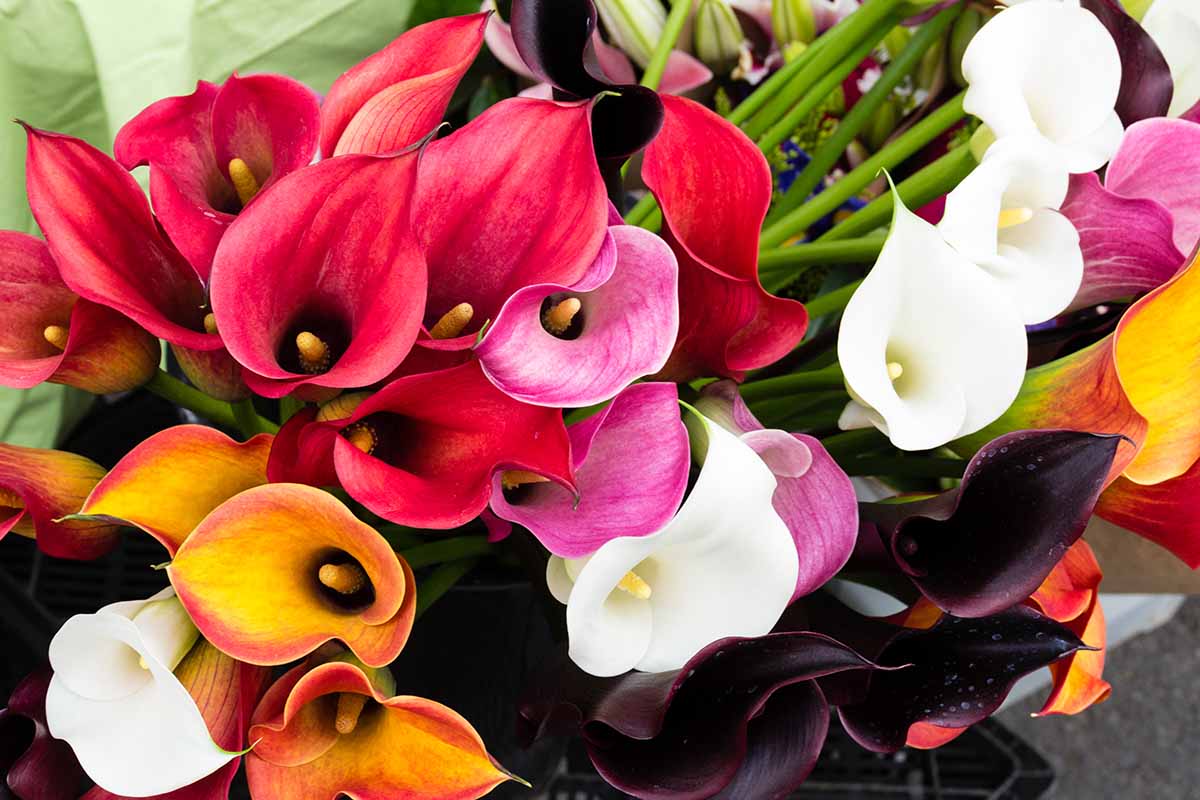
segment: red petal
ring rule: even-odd
[[[1101,496],[1096,509],[1097,515],[1119,526],[1135,532],[1169,550],[1194,569],[1200,569],[1200,461],[1182,475],[1154,485],[1137,484],[1123,477],[1117,479]]]
[[[455,89],[481,47],[488,14],[480,14],[435,20],[407,31],[388,46],[351,68],[334,83],[321,109],[321,153],[326,157],[348,153],[381,153],[403,148],[423,138],[441,121]]]
[[[771,199],[772,183],[769,166],[757,147],[736,127],[697,103],[679,97],[663,96],[666,116],[662,130],[646,151],[643,178],[662,206],[668,236],[680,261],[680,334],[673,357],[661,374],[677,379],[716,374],[740,379],[747,370],[765,366],[789,352],[803,337],[808,317],[801,303],[771,296],[762,287],[757,274],[759,232]]]
[[[456,133],[429,146],[423,155],[416,221],[429,265],[430,287],[425,322],[430,328],[447,310],[465,301],[472,305],[475,313],[469,331],[476,332],[485,320],[494,319],[504,302],[517,290],[539,282],[573,286],[597,257],[607,230],[607,198],[593,152],[589,103],[561,104],[547,101],[518,98],[501,102]]]
[[[297,81],[282,75],[266,74],[241,78],[235,74],[224,83],[212,106],[212,134],[218,168],[225,174],[232,159],[239,158],[246,162],[262,188],[266,188],[284,176],[310,164],[316,151],[320,122],[318,100],[312,90]]]
[[[115,161],[81,140],[28,127],[27,191],[31,209],[46,238],[65,284],[80,296],[118,310],[160,338],[198,350],[219,348],[220,338],[203,332],[205,294],[197,274],[160,232],[140,187]]]

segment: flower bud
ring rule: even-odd
[[[736,15],[728,0],[700,0],[695,19],[695,52],[698,58],[710,67],[717,69],[728,67],[738,59],[745,37]]]
[[[810,43],[816,38],[816,25],[811,0],[772,0],[772,25],[775,37],[781,48],[796,42]]]
[[[647,65],[658,42],[662,35],[666,20],[666,11],[660,0],[595,0],[595,4],[607,33],[612,42],[643,68]]]

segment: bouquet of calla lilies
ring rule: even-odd
[[[125,537],[151,537],[163,546],[166,590],[68,619],[0,717],[0,775],[19,800],[136,797],[225,800],[242,772],[253,799],[478,798],[519,777],[498,763],[470,720],[440,702],[411,695],[391,671],[424,611],[486,560],[523,574],[561,635],[513,704],[519,741],[578,735],[601,777],[635,798],[781,798],[800,785],[815,765],[834,712],[852,739],[873,752],[939,747],[997,710],[1019,677],[1048,667],[1054,680],[1042,714],[1075,714],[1107,698],[1100,566],[1082,535],[1095,514],[1200,565],[1200,158],[1199,11],[1187,0],[1012,0],[1009,7],[964,0],[488,0],[480,12],[416,26],[342,75],[323,96],[283,74],[236,75],[151,104],[107,142],[88,143],[26,122],[28,200],[44,238],[0,231],[0,384],[24,389],[49,380],[99,395],[148,389],[189,412],[193,421],[150,435],[109,469],[77,454],[0,444],[0,533],[30,537],[47,557],[101,559]]]

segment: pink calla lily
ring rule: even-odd
[[[207,280],[218,243],[233,219],[257,194],[287,174],[309,164],[315,154],[319,127],[317,98],[311,90],[287,76],[267,74],[242,78],[235,74],[219,86],[202,80],[191,95],[166,98],[149,106],[119,130],[114,145],[115,158],[128,169],[149,164],[151,200],[163,228],[203,280]]]
[[[543,284],[522,288],[507,301],[475,350],[487,377],[501,390],[523,402],[552,407],[583,407],[608,400],[635,379],[662,369],[673,347],[678,327],[677,266],[673,253],[661,239],[642,229],[622,225],[611,227],[603,249],[587,275],[572,287]],[[554,317],[562,309],[575,309],[565,322]]]
[[[643,383],[631,385],[602,410],[568,428],[579,498],[562,486],[550,482],[526,484],[505,492],[499,474],[494,479],[490,509],[500,518],[526,526],[554,555],[572,559],[592,554],[610,539],[648,535],[662,529],[673,517],[683,497],[690,466],[689,439],[680,417],[676,386],[668,383]]]

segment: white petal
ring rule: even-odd
[[[1067,308],[1077,293],[1082,280],[1084,264],[1078,233],[1072,223],[1057,211],[1041,209],[1028,222],[1000,231],[998,254],[979,263],[1017,304],[1025,324],[1034,324],[1052,318]]]
[[[838,419],[838,426],[840,430],[853,430],[870,428],[874,426],[879,427],[885,424],[882,419],[873,410],[852,398],[846,405]]]
[[[546,576],[548,588],[552,596],[565,606],[569,600],[574,581],[568,574],[562,557],[551,555],[547,563]]]
[[[996,288],[993,279],[951,247],[935,228],[911,213],[897,199],[892,228],[878,261],[849,302],[840,327],[838,353],[848,388],[856,400],[869,407],[885,422],[880,427],[898,448],[909,450],[931,449],[989,424],[1011,404],[1023,380],[1027,347],[1024,327],[1017,308]],[[894,362],[903,367],[903,374],[893,382],[887,365]]]
[[[1073,172],[1091,171],[1106,162],[1118,146],[1111,134],[1121,75],[1121,62],[1115,43],[1099,20],[1089,11],[1067,3],[1029,2],[1006,9],[985,24],[972,40],[963,57],[962,70],[969,84],[963,107],[982,120],[1002,139],[1017,135],[1037,134],[1057,153],[1061,163]]]
[[[1200,101],[1200,49],[1197,45],[1200,40],[1200,4],[1192,0],[1155,0],[1142,20],[1142,26],[1155,41],[1168,64],[1174,84],[1174,92],[1168,115],[1174,117],[1179,116]]]
[[[221,750],[213,741],[201,714],[190,694],[158,657],[133,619],[148,601],[114,604],[94,614],[72,616],[51,642],[49,654],[54,673],[46,697],[47,722],[52,735],[69,743],[89,777],[110,793],[130,797],[146,797],[180,789],[214,772],[237,755]],[[153,638],[164,631],[156,624],[147,631]]]

